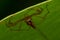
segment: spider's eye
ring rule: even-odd
[[[30,20],[29,22],[31,22]]]

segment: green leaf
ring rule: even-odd
[[[10,15],[1,20],[0,21],[0,40],[60,40],[60,7],[59,3],[60,5],[60,0],[50,0],[40,3],[37,4],[32,6],[20,11]],[[35,29],[28,25],[26,23],[24,20],[24,19],[26,16],[30,16],[31,15],[33,15],[34,16],[31,16],[32,20],[32,22],[33,22],[35,27],[37,27]],[[34,15],[32,14],[35,14],[36,13],[40,13],[38,15]],[[18,30],[19,28],[19,32]],[[39,11],[40,10],[42,11]]]

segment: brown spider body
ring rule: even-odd
[[[28,16],[25,18],[25,22],[28,23],[26,24],[32,27],[34,30],[35,28],[35,27],[30,16]]]
[[[33,27],[31,28],[36,29],[35,25],[33,24],[32,19],[32,18],[30,17],[39,15],[42,11],[42,9],[37,9],[39,10],[35,10],[38,12],[32,14],[32,15],[25,16],[23,19],[20,19],[13,23],[11,22],[7,24],[11,27],[12,26],[13,26],[17,25],[19,22],[24,21],[27,25]]]

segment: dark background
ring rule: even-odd
[[[41,2],[46,1],[44,0],[0,0],[0,20],[9,15],[16,12],[28,7]]]

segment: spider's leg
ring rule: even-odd
[[[46,8],[47,12],[45,15],[45,17],[48,16],[49,12],[50,13],[48,8],[48,4],[46,4]]]
[[[45,6],[47,7],[45,7],[47,12],[44,16],[39,16],[41,15],[37,16],[43,20],[45,20],[49,13],[50,13],[48,7],[47,3]],[[41,10],[42,8],[41,12],[42,11],[40,14],[44,11],[42,7]]]
[[[14,27],[14,23],[12,21],[11,23],[11,18],[7,18],[9,19],[5,21],[6,23],[7,28],[8,26],[8,30],[11,30],[12,27]]]
[[[9,28],[13,26],[13,22],[12,24],[11,19],[10,17],[7,22],[6,20],[6,24],[8,28]]]
[[[12,32],[17,32],[21,31],[21,21],[18,25],[18,29],[14,29],[10,27],[9,30]],[[15,25],[14,24],[14,26],[15,26]],[[13,26],[12,25],[12,27],[13,27]],[[16,25],[16,27],[17,27],[17,26]]]
[[[41,18],[45,20],[47,16],[48,16],[50,12],[49,11],[47,3],[46,5],[46,9],[47,13]]]

